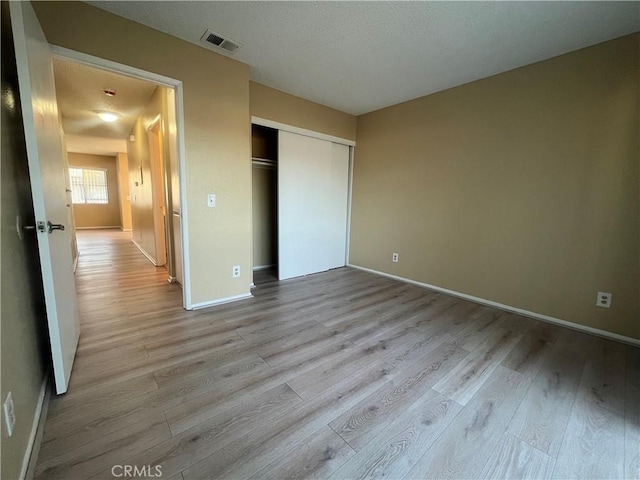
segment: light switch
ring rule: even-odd
[[[208,194],[207,199],[207,206],[210,208],[212,208],[216,206],[216,195],[214,194]]]

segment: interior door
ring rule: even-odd
[[[279,279],[285,279],[315,273],[343,266],[346,262],[346,244],[349,172],[349,147],[318,139],[288,132],[279,131],[278,170],[278,195]]]
[[[37,236],[54,373],[56,391],[59,395],[67,390],[79,336],[79,327],[72,262],[71,241],[69,229],[62,230],[67,219],[65,172],[55,91],[51,51],[30,2],[10,2],[11,21],[13,32],[22,111],[35,217],[38,228],[34,231]]]

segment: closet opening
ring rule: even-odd
[[[253,283],[257,285],[278,280],[278,136],[278,129],[252,124],[252,194],[253,202],[252,207],[253,237]]]

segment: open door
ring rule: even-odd
[[[59,395],[67,391],[79,336],[79,327],[73,271],[70,233],[61,222],[67,222],[65,171],[55,90],[51,51],[31,4],[27,2],[10,2],[10,10],[15,49],[21,103],[36,225],[32,227],[38,239],[38,243],[56,390]]]

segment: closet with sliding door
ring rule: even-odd
[[[346,265],[349,193],[350,157],[350,146],[330,139],[253,124],[252,131],[254,262],[254,282],[258,283],[267,273],[281,280],[320,272]]]

